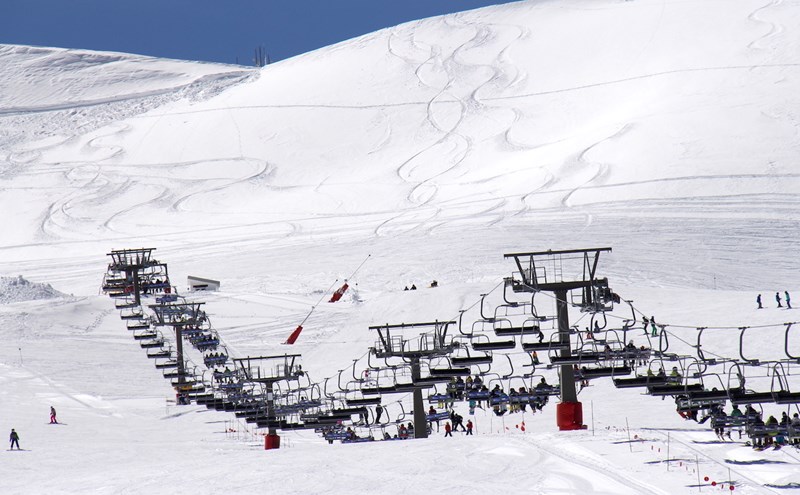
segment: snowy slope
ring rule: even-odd
[[[752,311],[755,294],[798,289],[795,237],[798,231],[798,152],[800,4],[795,1],[568,0],[522,2],[404,24],[256,70],[109,53],[0,45],[0,211],[0,274],[49,283],[74,298],[0,305],[0,322],[10,337],[0,342],[2,427],[17,428],[30,451],[0,463],[16,471],[11,492],[173,493],[179,491],[252,493],[273,485],[288,493],[479,493],[528,488],[535,493],[692,493],[698,481],[689,460],[714,479],[735,478],[742,493],[773,493],[759,485],[800,483],[795,451],[755,453],[741,446],[715,444],[707,427],[685,423],[671,404],[599,381],[581,394],[589,431],[558,434],[553,403],[539,416],[503,420],[478,412],[478,437],[352,446],[329,446],[310,433],[288,433],[288,449],[264,453],[257,438],[223,433],[233,416],[164,402],[172,392],[125,330],[110,300],[96,294],[111,248],[155,247],[181,289],[187,274],[221,279],[223,292],[201,295],[215,326],[235,356],[286,352],[280,344],[338,277],[340,283],[368,254],[372,255],[341,304],[320,304],[295,348],[314,379],[358,373],[374,340],[368,325],[457,318],[477,319],[475,303],[515,269],[502,253],[611,245],[600,269],[616,291],[669,326],[671,351],[696,355],[696,327],[728,327],[705,330],[704,351],[737,358],[740,326],[765,326],[763,334],[746,333],[746,352],[763,359],[781,359],[788,311]],[[747,383],[769,389],[774,369],[754,368]],[[56,405],[66,427],[45,426],[48,405]],[[631,313],[623,303],[610,319],[616,327]],[[403,292],[412,282],[422,287],[435,278],[440,288]],[[643,442],[627,443],[626,421]],[[676,462],[665,463],[667,435]],[[587,326],[586,316],[575,312],[571,319]],[[501,302],[494,290],[486,307]]]

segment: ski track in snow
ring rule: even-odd
[[[593,176],[580,185],[569,191],[561,200],[561,204],[566,208],[570,208],[570,198],[577,192],[585,186],[595,182],[607,175],[609,167],[607,164],[599,163],[596,166],[597,170]],[[629,130],[630,125],[626,124],[609,136],[592,144],[583,150],[578,154],[577,158],[573,164],[574,166],[589,165],[586,159],[587,154],[600,145],[606,142],[614,139],[620,136]]]
[[[518,84],[526,78],[524,71],[516,70],[513,77],[501,78],[509,69],[503,66],[516,66],[506,63],[508,49],[518,41],[525,38],[529,33],[527,29],[516,26],[510,26],[519,32],[501,48],[494,64],[469,64],[458,59],[471,49],[486,49],[486,45],[499,38],[499,34],[503,30],[494,30],[488,25],[478,26],[467,23],[452,24],[450,17],[445,17],[443,22],[452,28],[468,27],[474,31],[471,38],[457,47],[439,63],[442,51],[440,46],[430,45],[430,57],[422,62],[414,71],[422,84],[438,91],[427,104],[427,121],[444,136],[430,146],[414,154],[397,168],[397,176],[408,182],[414,181],[416,164],[422,156],[436,149],[440,149],[454,140],[455,151],[450,153],[452,159],[445,159],[438,170],[427,164],[425,177],[414,186],[407,197],[409,202],[418,206],[423,206],[434,200],[438,187],[432,181],[456,171],[473,150],[472,138],[468,135],[458,132],[459,127],[465,119],[469,108],[482,108],[483,113],[492,111],[479,102],[478,96],[481,89],[505,79],[510,80],[501,91],[509,89]],[[474,73],[481,69],[487,69],[491,72],[490,76],[472,88],[466,101],[449,90],[455,79],[453,73],[456,68],[460,71],[467,70]],[[457,100],[460,108],[460,114],[450,128],[445,128],[438,123],[435,113],[438,98],[447,97],[442,104],[451,105]],[[447,83],[441,88],[426,82],[421,75],[422,69],[431,64],[435,67],[440,67],[445,71]],[[381,224],[376,230],[376,235],[384,235],[388,226],[393,222],[401,221],[403,214]],[[501,221],[506,217],[501,216],[488,222],[490,226]],[[391,36],[389,37],[390,53],[399,56],[391,50]],[[509,133],[512,123],[506,131],[505,136]],[[408,64],[412,61],[407,58],[403,58]],[[452,16],[452,20],[457,20],[459,16]],[[504,113],[507,109],[498,109]],[[517,112],[511,112],[517,117]]]
[[[274,169],[274,166],[265,161],[255,158],[249,158],[244,157],[238,158],[217,159],[213,161],[238,162],[245,164],[251,163],[255,165],[247,174],[221,185],[209,188],[205,188],[199,191],[190,193],[182,196],[171,204],[170,208],[175,211],[179,211],[183,209],[183,205],[195,196],[204,195],[214,192],[220,191],[255,179],[267,175],[270,170]]]
[[[752,41],[747,46],[748,49],[765,49],[761,46],[762,42],[781,33],[784,29],[780,24],[762,19],[759,15],[762,11],[773,9],[781,5],[783,0],[771,0],[770,2],[758,8],[748,15],[747,19],[753,22],[766,24],[769,28],[767,33]]]
[[[607,476],[629,487],[636,489],[638,493],[659,494],[665,494],[669,493],[662,490],[656,489],[650,485],[639,481],[616,470],[609,470],[607,465],[588,459],[584,457],[580,458],[575,456],[573,452],[567,453],[559,451],[552,442],[552,438],[547,439],[537,439],[532,441],[539,449],[556,457],[566,460],[583,468],[596,473],[601,476]],[[577,484],[586,479],[586,475],[575,475],[573,483]],[[579,486],[580,490],[575,491],[591,490],[592,486],[587,486]]]

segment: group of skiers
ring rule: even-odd
[[[649,320],[645,315],[642,319],[644,334],[646,335],[650,332],[650,336],[654,337],[658,336],[659,325],[656,322],[654,316],[651,316]]]
[[[407,286],[404,287],[404,291],[413,290],[417,290],[417,286],[416,285],[412,283],[411,287]],[[438,287],[438,282],[437,280],[433,280],[429,285],[428,287],[430,288],[434,288]]]
[[[792,309],[791,302],[790,294],[788,291],[784,291],[785,300],[786,308],[788,309]],[[783,308],[781,295],[779,291],[775,293],[775,299],[778,308]],[[762,302],[762,295],[758,293],[756,300],[758,307],[757,309],[764,309]]]
[[[452,431],[458,431],[457,428],[459,425],[462,427],[462,431],[467,435],[473,435],[473,428],[474,426],[471,420],[468,420],[465,427],[462,422],[456,423],[452,426],[449,421],[445,423],[444,430],[445,428],[445,437],[452,437]]]
[[[14,450],[16,446],[16,450],[21,450],[19,443],[19,435],[14,428],[12,428],[9,436],[10,446],[10,450]],[[50,424],[58,424],[55,407],[51,406],[50,409]]]

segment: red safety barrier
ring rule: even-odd
[[[332,303],[339,301],[349,287],[348,283],[344,283],[339,289],[334,292],[329,302]]]
[[[284,343],[289,345],[294,344],[297,339],[302,331],[303,330],[303,326],[302,325],[298,325],[298,326],[287,339]]]

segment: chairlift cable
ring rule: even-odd
[[[782,322],[784,323],[779,323],[759,325],[747,325],[747,327],[755,329],[760,328],[769,328],[788,325],[786,324],[798,324],[799,322]],[[704,329],[715,330],[740,330],[743,326],[711,326],[703,325]],[[683,325],[663,323],[657,323],[660,325],[676,328],[689,329],[696,329],[701,327],[701,325]],[[630,319],[611,314],[609,317],[623,320]],[[634,306],[634,310],[642,315],[646,314]]]
[[[352,279],[355,275],[363,266],[369,259],[371,256],[371,254],[368,254],[367,256],[355,270],[351,273],[349,277],[344,280],[346,281]]]
[[[338,277],[329,287],[326,291],[324,291],[322,295],[315,305],[312,306],[309,312],[299,325],[302,326],[312,314],[316,308],[322,301],[327,295],[333,287],[338,281]]]

